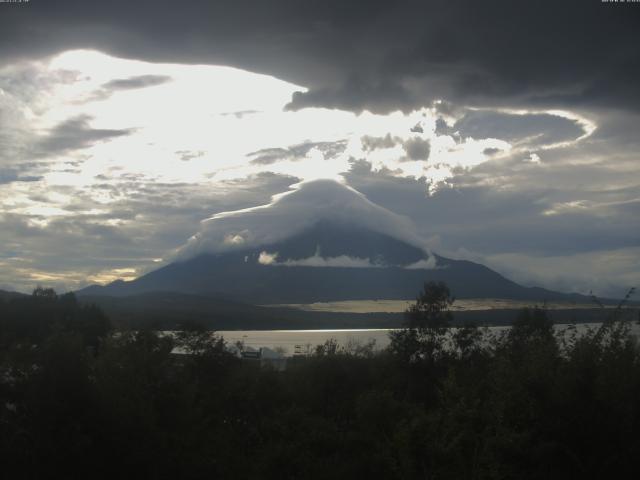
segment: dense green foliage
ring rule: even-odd
[[[39,289],[32,297],[0,302],[0,460],[5,478],[121,478],[327,479],[382,478],[388,479],[627,478],[640,470],[640,352],[623,309],[617,309],[599,326],[578,335],[575,329],[556,333],[545,309],[524,310],[512,327],[497,335],[471,326],[449,330],[451,298],[447,286],[429,283],[407,314],[407,327],[394,334],[390,348],[378,353],[369,345],[339,346],[334,340],[317,347],[311,356],[291,358],[284,373],[259,367],[257,362],[243,361],[228,353],[221,338],[193,326],[174,337],[160,336],[151,331],[111,332],[107,320],[97,308],[79,306],[73,297]]]

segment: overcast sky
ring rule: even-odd
[[[121,278],[130,279],[161,264],[209,224],[201,220],[270,203],[293,190],[311,215],[337,197],[329,179],[358,192],[393,225],[407,225],[429,248],[441,255],[478,261],[523,284],[620,297],[640,280],[640,3],[607,3],[600,0],[460,1],[297,0],[133,1],[32,0],[21,3],[0,3],[0,288],[27,291],[40,284],[64,290]],[[323,201],[322,185],[330,185]]]

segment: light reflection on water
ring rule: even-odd
[[[357,313],[402,313],[411,305],[415,303],[415,299],[401,300],[391,300],[380,299],[376,300],[354,300],[327,302],[320,302],[304,304],[292,304],[262,305],[266,307],[284,307],[293,308],[305,311]],[[525,300],[518,300],[494,298],[478,298],[476,299],[457,299],[450,309],[454,311],[477,311],[494,310],[531,308],[535,306],[541,306],[540,302]],[[548,302],[544,305],[551,310],[580,309],[591,309],[600,307],[593,303],[559,302]]]
[[[286,355],[293,355],[299,345],[298,351],[313,351],[314,347],[321,344],[330,339],[335,339],[341,347],[355,343],[363,345],[375,340],[375,349],[379,350],[388,346],[390,342],[389,333],[393,329],[329,329],[327,330],[263,330],[231,331],[218,331],[228,344],[234,344],[239,341],[252,348],[266,347],[279,350]],[[577,324],[576,329],[578,334],[586,332],[590,328],[597,328],[601,324]],[[488,327],[489,332],[497,334],[509,328],[508,326]],[[640,336],[640,325],[634,322],[631,330],[634,335]],[[568,328],[569,324],[557,324],[554,328],[561,330]]]

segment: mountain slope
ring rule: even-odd
[[[302,303],[325,301],[369,299],[405,299],[415,297],[425,280],[445,281],[457,298],[479,298],[486,297],[533,300],[584,300],[583,296],[563,294],[538,288],[525,288],[482,265],[467,261],[453,260],[438,256],[431,257],[419,248],[392,237],[363,228],[334,222],[321,221],[303,232],[281,241],[266,245],[214,254],[202,254],[188,260],[172,263],[129,282],[117,281],[103,287],[93,286],[77,292],[81,295],[126,296],[161,291],[224,297],[251,304]]]

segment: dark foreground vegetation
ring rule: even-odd
[[[52,290],[37,289],[32,297],[0,300],[0,466],[4,478],[60,478],[384,479],[629,478],[640,472],[640,349],[630,333],[630,319],[622,306],[603,315],[603,325],[578,336],[574,328],[558,334],[544,309],[523,310],[511,329],[498,336],[472,326],[449,331],[451,298],[445,285],[429,283],[407,315],[406,328],[393,333],[391,347],[378,353],[369,345],[342,347],[331,341],[319,346],[312,355],[290,359],[285,372],[277,372],[229,354],[222,339],[194,326],[174,338],[158,335],[152,331],[113,332],[107,319],[98,308],[79,305],[72,295],[57,296]],[[171,353],[179,346],[186,354]]]

